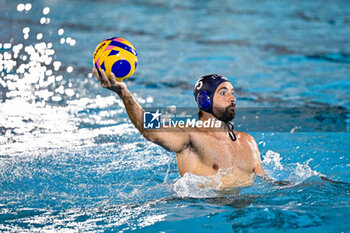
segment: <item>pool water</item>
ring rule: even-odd
[[[343,108],[348,112],[350,105],[350,45],[350,6],[347,1],[338,0],[325,4],[321,1],[172,1],[77,1],[32,0],[23,2],[0,0],[0,112],[0,232],[130,232],[134,231],[153,232],[350,232],[350,224],[347,220],[350,213],[350,135],[348,126],[341,132],[290,131],[282,132],[251,132],[259,146],[264,169],[274,183],[256,177],[254,185],[222,190],[198,187],[208,182],[207,178],[190,174],[180,177],[177,170],[175,154],[145,140],[130,122],[120,99],[113,93],[100,87],[91,73],[93,52],[97,44],[107,37],[120,36],[132,42],[138,51],[139,64],[133,77],[125,81],[130,90],[143,107],[196,107],[191,90],[199,76],[210,73],[222,73],[235,85],[238,111],[242,108]],[[344,120],[349,126],[349,112]],[[285,123],[277,120],[276,125]]]

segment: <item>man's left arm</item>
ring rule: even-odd
[[[257,162],[257,166],[255,167],[254,174],[262,176],[264,176],[266,175],[261,163],[261,157],[260,152],[258,148],[257,144],[254,138],[250,135],[249,140],[250,141],[249,143],[253,144],[254,155],[256,156]]]
[[[257,154],[256,152],[258,162],[257,165],[257,167],[255,169],[254,174],[263,176],[266,175],[261,163],[261,159],[260,152],[261,151],[257,150]]]

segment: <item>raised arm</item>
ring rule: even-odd
[[[128,115],[131,121],[138,130],[146,139],[155,143],[170,151],[173,151],[178,153],[184,150],[189,144],[189,137],[188,133],[180,129],[173,130],[170,132],[162,128],[158,130],[149,130],[143,128],[143,114],[144,110],[134,98],[124,82],[120,82],[116,81],[113,73],[111,73],[112,80],[108,79],[108,78],[103,70],[101,70],[102,77],[100,77],[96,69],[97,68],[93,68],[93,73],[97,78],[102,87],[106,88],[113,91],[118,94],[123,102],[126,109]]]

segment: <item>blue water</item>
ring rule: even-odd
[[[126,83],[143,107],[175,106],[182,107],[195,107],[191,89],[199,76],[209,73],[225,74],[235,85],[238,109],[245,107],[337,107],[350,108],[350,26],[350,6],[347,1],[237,1],[95,1],[37,0],[20,2],[7,0],[0,0],[0,143],[0,231],[5,232],[130,232],[134,231],[157,232],[350,232],[350,224],[347,220],[350,213],[350,140],[349,127],[342,132],[251,132],[259,146],[265,171],[274,181],[289,181],[289,184],[273,183],[256,178],[255,185],[225,190],[198,187],[206,178],[189,174],[181,178],[177,171],[175,154],[145,140],[130,122],[121,102],[115,94],[101,88],[91,73],[93,52],[99,41],[112,36],[120,36],[132,42],[139,53],[139,64],[136,72]],[[349,126],[349,112],[346,121]]]

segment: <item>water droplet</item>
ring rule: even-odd
[[[73,38],[70,43],[71,46],[75,46],[76,42],[75,38],[74,40]]]
[[[52,70],[47,70],[45,73],[46,76],[48,76],[52,75],[53,71],[52,73]]]
[[[30,32],[30,28],[28,27],[24,27],[22,31],[24,34],[28,34]]]
[[[63,35],[64,31],[65,30],[61,28],[61,29],[58,30],[58,35]]]
[[[10,49],[11,47],[11,43],[4,43],[4,49]]]
[[[40,20],[40,24],[45,24],[46,20],[45,16],[44,18],[43,16]]]
[[[50,8],[49,7],[45,7],[43,10],[43,14],[45,15],[49,14],[50,10]]]
[[[16,53],[17,53],[23,48],[23,44],[18,44],[14,46],[13,46],[12,50]]]
[[[25,5],[21,3],[17,5],[17,11],[21,12],[22,11],[25,9]]]
[[[45,65],[50,65],[52,61],[52,57],[49,57],[49,58],[45,60]]]
[[[64,78],[62,77],[64,76],[60,75],[56,77],[56,81],[58,82],[62,80]]]
[[[73,72],[73,67],[72,66],[68,66],[67,69],[68,74],[69,73]]]
[[[61,65],[61,62],[57,61],[56,60],[53,64],[55,72],[56,71],[58,71]]]
[[[28,3],[26,4],[25,5],[25,9],[24,7],[25,11],[27,11],[31,10],[32,6],[32,4]]]
[[[42,33],[38,33],[36,38],[38,39],[36,40],[41,40],[43,38],[43,34]]]

